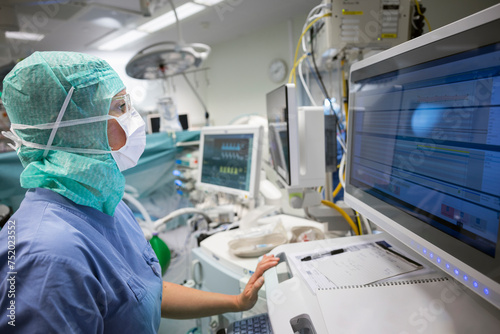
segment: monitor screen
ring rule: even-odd
[[[209,190],[214,190],[254,198],[258,189],[259,174],[260,172],[261,144],[262,128],[254,126],[227,126],[225,127],[207,127],[202,129],[200,136],[200,156],[199,160],[201,164],[199,171],[198,184],[203,188]]]
[[[161,116],[158,114],[148,114],[147,117],[147,130],[149,134],[154,133],[156,133],[160,131]]]
[[[183,130],[187,130],[189,129],[189,125],[188,116],[187,114],[180,114],[178,115],[179,121]]]
[[[280,86],[266,95],[266,105],[268,121],[268,130],[270,157],[273,168],[276,172],[287,185],[292,185],[294,182],[292,174],[296,174],[295,170],[298,163],[298,136],[297,111],[295,97],[295,86],[290,84]]]
[[[346,201],[356,210],[361,212],[477,293],[500,308],[500,254],[499,247],[500,203],[500,38],[496,32],[500,27],[500,6],[485,11],[355,64],[351,69],[349,109],[350,109],[346,190]]]
[[[269,130],[268,135],[270,139],[269,142],[270,156],[273,167],[278,174],[289,184],[289,162],[288,141],[287,126],[285,122],[275,123],[269,124]]]

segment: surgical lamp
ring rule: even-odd
[[[178,16],[173,2],[169,0],[171,6],[175,15],[178,39],[178,42],[171,41],[156,43],[141,50],[130,60],[126,66],[126,74],[133,78],[151,80],[164,78],[184,72],[189,69],[200,65],[203,60],[207,58],[211,50],[208,45],[197,43],[186,44],[182,37]]]

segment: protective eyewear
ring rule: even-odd
[[[111,116],[119,117],[132,110],[132,106],[130,96],[129,94],[123,94],[125,95],[121,95],[113,97],[111,103],[109,114]]]

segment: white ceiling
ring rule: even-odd
[[[14,56],[19,57],[38,50],[65,50],[85,52],[96,50],[97,42],[124,32],[137,26],[150,19],[141,14],[140,0],[85,0],[81,1],[71,0],[0,0],[0,4],[10,4],[15,7],[21,30],[45,34],[45,38],[39,42],[10,42]],[[319,4],[320,0],[226,0],[220,4],[211,7],[180,22],[184,40],[188,43],[204,43],[212,46],[218,43],[234,39],[253,30],[260,29],[291,18],[307,14],[315,5]],[[157,42],[177,40],[177,32],[174,25],[157,32],[130,45],[123,47],[121,51],[135,51]],[[99,24],[96,19],[107,17],[116,17],[122,26],[108,27]],[[157,0],[159,8],[153,13],[153,17],[171,9],[167,0]],[[176,7],[188,2],[187,0],[173,0]]]

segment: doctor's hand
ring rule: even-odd
[[[257,301],[258,297],[258,292],[263,285],[264,281],[263,273],[268,269],[277,265],[279,260],[280,259],[271,255],[264,255],[262,260],[258,264],[256,269],[254,273],[250,278],[244,290],[241,294],[237,296],[238,307],[240,311],[245,311],[253,307]]]

